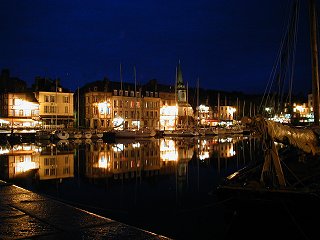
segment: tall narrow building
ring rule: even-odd
[[[194,125],[194,117],[193,110],[192,106],[188,103],[188,89],[184,84],[181,67],[180,60],[176,69],[176,98],[178,110],[178,117],[176,125],[179,128],[189,128],[189,127]]]
[[[177,67],[176,74],[176,88],[177,100],[178,104],[180,103],[184,104],[187,103],[187,93],[185,85],[184,85],[182,73],[180,61]]]

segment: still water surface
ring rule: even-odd
[[[227,239],[239,231],[239,217],[235,224],[235,212],[228,209],[223,203],[218,201],[215,190],[222,178],[241,168],[250,161],[260,157],[258,145],[251,136],[240,136],[200,138],[165,138],[139,141],[131,140],[118,140],[114,143],[105,143],[101,141],[62,141],[54,143],[46,142],[27,143],[13,146],[3,145],[0,150],[0,178],[7,181],[39,193],[45,194],[86,210],[102,215],[109,218],[175,239]]]

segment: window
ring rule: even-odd
[[[44,106],[44,113],[49,113],[49,106]]]
[[[146,91],[146,97],[149,97],[149,91]]]
[[[65,113],[68,113],[68,106],[65,106]]]
[[[118,91],[116,90],[114,90],[114,95],[117,96],[118,95]]]
[[[123,90],[119,90],[119,96],[123,96]]]
[[[63,99],[63,103],[69,103],[69,97],[68,96],[64,96]]]
[[[152,93],[151,91],[150,96],[153,97],[153,92]]]
[[[49,102],[50,99],[48,95],[46,95],[44,96],[45,100],[43,101],[48,102]]]
[[[130,96],[133,97],[134,97],[134,91],[130,91]]]
[[[114,100],[114,108],[118,107],[117,106],[117,100]]]
[[[51,94],[50,98],[50,102],[55,102],[55,96],[52,96]]]
[[[54,106],[50,106],[50,111],[48,112],[52,113],[56,113],[56,107]]]
[[[125,96],[128,96],[128,91],[125,91]]]

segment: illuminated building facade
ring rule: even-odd
[[[39,103],[35,98],[33,92],[7,92],[0,94],[0,112],[2,127],[25,128],[34,128],[39,127],[40,122],[39,121]]]
[[[106,129],[110,128],[127,129],[135,129],[143,127],[147,127],[153,129],[159,129],[160,107],[160,100],[158,92],[150,90],[145,86],[137,88],[134,84],[114,82],[105,79],[105,80],[87,84],[82,90],[82,98],[84,99],[85,111],[81,112],[81,106],[79,110],[85,121],[84,126],[88,128],[99,128]],[[81,104],[81,99],[79,101]]]
[[[58,128],[56,127],[64,128],[73,127],[74,123],[74,108],[73,97],[74,93],[67,90],[61,87],[59,79],[51,80],[46,78],[36,77],[34,86],[33,87],[35,96],[39,104],[39,116],[41,119],[44,128]]]
[[[176,127],[181,128],[189,128],[189,127],[194,125],[194,117],[193,110],[192,106],[188,103],[188,94],[187,90],[188,90],[185,86],[183,80],[182,72],[180,62],[179,62],[176,73],[176,96],[177,104],[178,112],[177,110],[178,115],[177,124],[176,122]]]

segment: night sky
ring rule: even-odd
[[[108,77],[111,81],[120,81],[119,65],[123,67],[123,81],[134,82],[133,66],[136,66],[138,84],[154,78],[160,83],[174,85],[176,66],[180,59],[184,80],[190,87],[195,86],[199,77],[200,87],[224,91],[241,91],[247,93],[263,93],[278,52],[287,16],[289,0],[187,0],[183,1],[173,0],[168,1],[152,0],[84,0],[79,1],[65,0],[0,0],[0,68],[9,68],[12,76],[25,80],[30,86],[36,76],[43,76],[60,79],[63,86],[73,90],[87,83]],[[302,1],[300,19],[294,91],[308,92],[311,88],[311,75],[310,56],[307,1]]]

